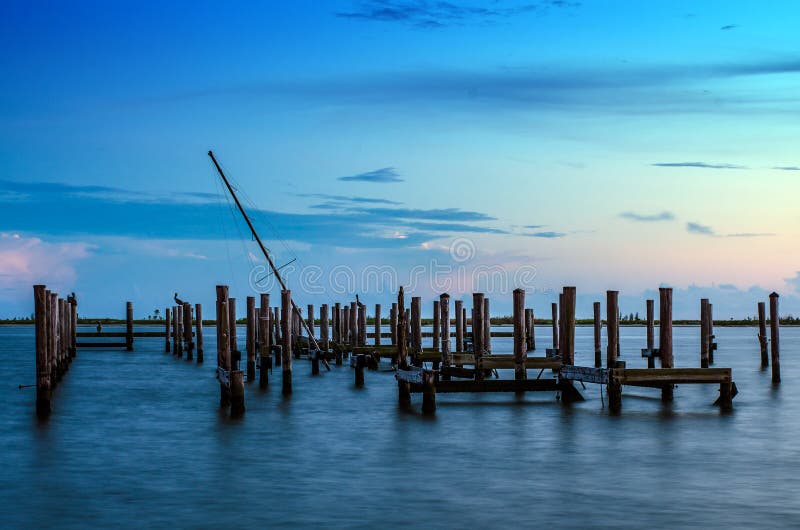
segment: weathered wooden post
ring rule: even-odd
[[[396,346],[397,344],[397,327],[398,319],[397,302],[392,302],[390,310],[390,321],[391,345]]]
[[[673,368],[674,364],[673,353],[672,320],[672,288],[663,287],[659,288],[660,302],[659,325],[659,354],[662,368]],[[673,397],[673,387],[672,384],[662,387],[662,401],[672,401]]]
[[[421,297],[412,297],[411,302],[411,347],[413,355],[417,355],[422,350],[421,343]]]
[[[515,368],[515,380],[525,380],[527,376],[526,362],[527,358],[525,317],[527,312],[525,309],[525,290],[518,288],[513,291],[513,337],[514,345],[513,349]]]
[[[56,353],[57,334],[55,329],[57,314],[57,294],[51,291],[47,291],[47,316],[48,338],[48,350],[47,357],[50,365],[51,383],[51,389],[55,387],[61,376]]]
[[[282,346],[282,395],[287,396],[292,394],[292,335],[291,331],[292,319],[292,302],[290,290],[281,290],[282,320],[281,324]]]
[[[758,309],[759,333],[758,337],[761,355],[761,367],[765,368],[769,365],[768,348],[768,343],[766,327],[766,310],[764,302],[758,302]]]
[[[431,414],[435,413],[436,407],[435,371],[424,370],[422,374],[422,412],[425,414]]]
[[[714,357],[715,343],[714,339],[713,308],[713,304],[709,302],[707,309],[707,316],[708,336],[709,344],[708,348],[709,354],[709,363],[713,365],[714,363]]]
[[[646,302],[646,317],[647,321],[646,340],[646,347],[649,351],[648,364],[648,368],[655,368],[655,349],[654,326],[654,300],[648,299]]]
[[[460,299],[456,299],[454,303],[455,321],[455,352],[461,353],[465,351],[464,342],[464,322],[463,301]]]
[[[326,355],[330,348],[329,308],[328,304],[322,304],[320,308],[320,338],[321,340],[320,345]]]
[[[781,382],[780,367],[780,344],[779,329],[780,325],[779,320],[779,297],[778,293],[774,292],[769,295],[770,303],[770,339],[771,353],[772,375],[772,384],[778,384]]]
[[[529,309],[525,309],[525,319],[526,341],[526,349],[529,351],[535,351],[535,325],[534,312],[532,308],[527,308]]]
[[[408,368],[407,330],[406,317],[406,312],[404,302],[404,291],[401,285],[398,295],[397,310],[398,315],[397,334],[397,345],[398,349],[397,354],[397,359],[398,367],[404,370]]]
[[[259,386],[263,389],[268,387],[269,379],[269,373],[272,367],[272,360],[271,351],[272,347],[271,318],[270,299],[268,293],[261,293],[260,298],[259,321],[259,345],[260,349],[259,354],[260,359],[259,366],[260,370],[259,377]]]
[[[216,288],[216,321],[217,343],[217,372],[220,383],[220,406],[225,407],[230,406],[230,389],[229,385],[231,365],[231,355],[229,334],[230,332],[228,302],[228,286],[218,285]]]
[[[467,323],[468,323],[466,311],[467,311],[465,307],[462,307],[462,316],[463,336],[466,337],[467,335]]]
[[[439,347],[441,327],[440,321],[441,317],[440,300],[434,300],[433,303],[432,328],[432,351],[437,352],[439,351]],[[440,364],[437,361],[436,365]]]
[[[166,307],[165,312],[165,322],[166,326],[165,331],[165,352],[170,354],[171,350],[170,340],[171,340],[170,334],[171,320],[171,309]]]
[[[358,315],[357,310],[358,306],[356,302],[351,302],[349,310],[349,343],[355,346],[359,345],[358,344]]]
[[[375,304],[374,329],[374,346],[381,346],[381,304]]]
[[[58,339],[58,353],[63,374],[67,372],[69,367],[69,360],[66,354],[66,343],[65,320],[66,304],[63,298],[58,298],[57,302],[58,308],[58,320],[57,325]]]
[[[35,319],[36,376],[36,413],[39,418],[46,418],[51,412],[51,373],[48,352],[47,312],[49,299],[44,285],[34,285]]]
[[[172,333],[173,355],[181,355],[180,347],[179,334],[178,334],[180,318],[178,312],[178,306],[172,306]]]
[[[487,353],[491,354],[492,350],[491,341],[491,326],[490,307],[490,303],[489,298],[484,298],[484,306],[483,310],[484,322],[484,331],[483,333],[484,349]]]
[[[271,321],[273,324],[275,345],[282,345],[283,343],[282,334],[282,322],[280,309],[277,305],[273,310],[273,315]],[[274,366],[278,367],[282,365],[282,355],[276,355],[274,361]]]
[[[358,354],[356,357],[355,375],[355,379],[354,383],[356,388],[363,388],[365,379],[364,375],[366,364],[366,354]]]
[[[709,328],[707,320],[708,314],[708,299],[702,298],[700,306],[700,364],[701,368],[708,368],[709,364]]]
[[[200,364],[204,362],[203,328],[202,315],[202,305],[198,302],[195,306],[195,322],[196,330],[195,335],[197,350],[197,363]]]
[[[358,346],[366,346],[367,326],[366,306],[362,303],[358,303],[358,317],[359,321],[358,330]]]
[[[231,356],[231,370],[238,369],[241,358],[241,353],[238,348],[237,326],[236,309],[236,298],[228,298],[228,312],[229,336]]]
[[[441,371],[443,380],[450,380],[450,376],[448,372],[450,365],[450,318],[449,307],[450,299],[449,294],[445,293],[440,295],[439,308],[440,308],[441,346]]]
[[[185,302],[182,309],[182,314],[183,320],[182,325],[183,339],[187,354],[187,360],[193,360],[193,349],[194,347],[192,337],[192,312],[191,303]]]
[[[133,333],[133,306],[131,301],[126,302],[126,351],[133,351],[133,344],[134,340]]]
[[[594,342],[594,365],[597,369],[602,367],[602,350],[601,337],[602,327],[601,304],[600,302],[593,302],[593,320]]]
[[[73,295],[71,300],[72,308],[71,317],[72,321],[71,330],[71,341],[73,352],[73,357],[77,356],[77,321],[78,317],[77,308],[77,298]]]
[[[473,293],[473,320],[472,324],[473,352],[475,363],[475,379],[479,381],[484,380],[483,359],[483,354],[485,350],[484,335],[484,293]]]
[[[613,368],[616,366],[618,347],[619,336],[618,334],[619,330],[617,323],[619,318],[618,301],[618,291],[613,291],[609,290],[607,293],[607,315],[606,319],[607,325],[607,353],[606,368]]]
[[[315,309],[313,304],[307,304],[307,312],[306,323],[309,330],[309,339],[316,337],[315,324]],[[309,340],[309,346],[310,348],[313,341]]]
[[[246,355],[247,359],[246,364],[247,381],[252,383],[255,379],[256,351],[255,337],[256,329],[255,296],[247,296],[246,299]]]
[[[564,318],[563,333],[560,342],[564,347],[562,354],[562,363],[566,365],[575,365],[575,322],[576,300],[576,287],[569,286],[563,288],[564,310]]]
[[[176,311],[174,316],[176,348],[176,352],[179,357],[182,357],[184,348],[183,339],[183,305],[175,306]]]
[[[334,303],[331,307],[331,340],[336,343],[340,343],[339,332],[339,321],[340,303]]]
[[[559,332],[559,307],[558,303],[551,303],[552,334],[552,349],[560,353]]]

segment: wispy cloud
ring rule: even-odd
[[[334,195],[318,193],[305,193],[296,195],[302,197],[324,199],[332,202],[329,204],[338,203],[381,204],[396,205],[403,204],[399,202],[383,198],[373,198],[354,196],[350,196]]]
[[[694,222],[688,222],[686,225],[686,230],[690,233],[709,236],[713,236],[716,235],[713,229],[709,226]]]
[[[776,170],[789,171],[800,171],[800,167],[796,166],[777,166],[772,168],[772,169]]]
[[[725,31],[734,29],[740,27],[739,25],[735,24],[728,24],[730,25],[725,25],[720,28],[721,30]]]
[[[535,12],[544,13],[551,8],[570,8],[580,6],[579,2],[563,0],[551,0],[532,3],[523,3],[511,4],[506,7],[500,5],[498,1],[491,2],[491,6],[442,1],[418,0],[366,0],[357,3],[351,10],[336,12],[334,16],[354,20],[401,23],[423,29],[436,29],[454,25],[483,24],[518,15]]]
[[[523,229],[524,228],[534,230],[536,230],[544,227],[547,225],[524,225]]]
[[[777,235],[774,233],[763,232],[759,233],[749,232],[743,233],[735,233],[727,234],[723,237],[738,238],[746,238],[767,237],[771,237]]]
[[[670,221],[675,219],[675,215],[671,212],[665,211],[653,214],[641,214],[629,211],[620,213],[619,217],[629,220],[639,222],[653,222]]]
[[[377,183],[389,183],[402,182],[404,181],[393,167],[387,167],[363,173],[347,176],[339,177],[338,180],[343,181],[355,181]]]
[[[566,236],[566,233],[551,231],[540,231],[542,232],[526,233],[522,235],[529,237],[551,239],[562,238]]]
[[[689,162],[663,162],[659,163],[653,163],[652,166],[661,167],[671,167],[675,168],[680,167],[696,168],[715,169],[747,169],[746,166],[736,165],[724,163]]]

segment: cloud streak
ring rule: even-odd
[[[746,166],[736,165],[724,163],[689,162],[663,162],[659,163],[653,163],[652,166],[658,167],[681,168],[692,168],[715,169],[747,169]]]
[[[391,183],[402,182],[404,181],[393,167],[386,167],[375,170],[354,175],[339,177],[338,180],[343,181],[351,181],[375,183]]]
[[[625,219],[638,222],[656,222],[671,221],[675,219],[675,216],[672,212],[666,211],[654,214],[641,214],[629,211],[620,213],[618,217]]]

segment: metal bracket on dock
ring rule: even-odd
[[[547,348],[546,351],[546,357],[551,358],[560,358],[559,349],[560,348]]]
[[[660,352],[658,348],[654,348],[652,349],[648,348],[645,348],[641,349],[641,357],[646,358],[660,358]]]
[[[573,381],[579,381],[583,383],[587,383],[608,384],[608,370],[604,368],[586,367],[566,365],[567,366],[562,366],[559,372],[559,378],[561,379]]]

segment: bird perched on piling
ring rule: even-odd
[[[178,294],[176,291],[174,294],[174,301],[179,305],[181,306],[185,303],[180,299],[178,298]]]

